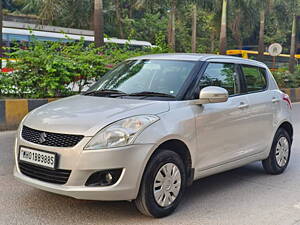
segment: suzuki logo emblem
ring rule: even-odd
[[[43,132],[40,134],[39,142],[40,144],[45,142],[46,140],[47,135],[45,134],[47,133]]]

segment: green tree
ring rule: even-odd
[[[209,52],[214,53],[219,49],[220,45],[220,41],[219,37],[220,37],[221,28],[220,24],[222,13],[222,8],[223,4],[219,4],[224,2],[217,0],[201,0],[200,3],[200,7],[204,10],[201,12],[204,17],[202,22],[201,24],[203,28],[205,24],[206,25],[204,31],[209,33],[210,36],[209,41],[210,45],[210,49],[205,51],[205,52]],[[216,47],[217,43],[219,43],[219,47]]]
[[[19,1],[15,1],[15,5],[16,3],[20,8],[21,13],[28,14],[30,14],[39,15],[40,13],[42,1],[38,0],[17,0]]]
[[[23,5],[22,9],[21,10],[22,12],[27,13],[37,14],[40,18],[42,22],[48,24],[48,23],[52,24],[55,20],[55,19],[61,15],[63,10],[64,4],[62,4],[66,1],[56,0],[26,0],[22,1],[18,1],[17,5]]]
[[[237,49],[242,49],[244,39],[248,38],[250,33],[251,34],[252,34],[255,26],[256,21],[253,20],[255,19],[249,19],[255,17],[255,9],[248,4],[248,0],[232,0],[229,5],[228,14],[228,26],[231,32],[232,37],[235,43],[235,47],[239,48]]]
[[[63,5],[61,15],[54,20],[56,24],[68,27],[74,27],[82,29],[87,29],[91,27],[92,21],[91,17],[92,9],[92,1],[90,0],[62,0]]]
[[[63,1],[59,0],[41,0],[41,4],[40,15],[39,15],[43,22],[46,21],[54,21],[57,16],[57,15],[61,15],[63,5]]]
[[[122,12],[120,2],[120,0],[115,0],[115,4],[116,18],[119,30],[120,38],[124,39],[125,36],[124,35],[123,29],[122,18]]]
[[[289,41],[295,39],[291,29],[295,16],[289,16],[295,11],[294,2],[298,4],[300,0],[187,0],[183,1],[175,0],[102,0],[103,6],[103,16],[105,20],[103,33],[111,37],[142,40],[149,41],[154,44],[158,33],[162,40],[169,44],[172,51],[191,52],[208,52],[226,54],[226,49],[233,48],[241,48],[246,45],[256,47],[259,43],[260,60],[266,45],[275,42],[282,43],[285,53],[293,49],[294,44]],[[94,20],[94,0],[4,0],[5,12],[9,11],[16,14],[23,13],[39,15],[44,24],[86,29],[94,28],[94,21],[99,24],[102,20]],[[95,27],[101,30],[101,26],[96,24]]]
[[[259,54],[258,56],[258,60],[262,61],[263,59],[264,54],[265,50],[265,31],[266,15],[271,6],[273,2],[272,0],[258,0],[253,2],[254,5],[258,5],[259,7],[259,22],[260,26],[259,31],[259,41],[258,50]]]

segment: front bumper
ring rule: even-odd
[[[16,165],[14,169],[14,176],[19,180],[27,184],[40,189],[51,192],[72,197],[79,199],[111,201],[120,200],[131,200],[136,198],[138,193],[141,179],[146,165],[152,151],[153,144],[133,145],[124,147],[91,151],[89,150],[82,150],[90,138],[86,137],[77,145],[71,148],[58,148],[34,144],[24,140],[18,135],[15,146],[15,155]],[[18,158],[20,146],[52,152],[56,152],[59,156],[58,169],[71,170],[70,176],[66,184],[60,185],[41,181],[27,176],[21,173],[18,163]],[[118,181],[114,185],[103,187],[89,187],[85,186],[85,183],[91,174],[98,171],[113,169],[118,169],[120,168],[124,169]]]

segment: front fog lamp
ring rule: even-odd
[[[85,147],[86,150],[95,150],[99,149],[116,147],[125,146],[131,144],[138,135],[147,127],[158,120],[160,119],[156,116],[152,115],[142,115],[140,116],[136,116],[120,120],[111,124],[103,129],[95,135]]]
[[[115,184],[119,179],[122,173],[123,169],[110,169],[112,170],[100,171],[96,172],[91,175],[90,176],[87,181],[86,180],[85,186],[93,187],[102,186],[109,186]]]

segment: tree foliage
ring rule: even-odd
[[[91,81],[99,79],[114,66],[128,58],[146,54],[159,53],[168,50],[164,46],[151,49],[139,50],[129,50],[129,44],[122,47],[113,44],[100,48],[96,48],[93,43],[87,47],[82,39],[80,42],[69,42],[64,44],[57,42],[48,42],[34,41],[27,50],[16,48],[9,56],[18,60],[16,62],[12,62],[7,66],[14,69],[13,74],[7,73],[0,74],[0,96],[11,96],[31,98],[54,97],[66,96],[72,94],[72,88],[75,83],[79,86],[79,92]],[[159,46],[159,35],[158,38],[158,44]]]
[[[243,45],[258,45],[259,39],[258,33],[260,24],[260,12],[262,8],[266,12],[264,41],[266,46],[274,42],[278,42],[284,45],[285,52],[289,52],[292,21],[291,11],[298,13],[296,5],[300,2],[300,0],[284,1],[286,0],[230,0],[228,3],[228,19],[227,40],[228,48],[239,48]],[[122,37],[149,41],[154,43],[156,34],[161,33],[165,36],[165,41],[167,41],[169,16],[173,0],[103,0],[104,10],[105,34],[111,37]],[[197,4],[197,50],[207,52],[217,52],[219,46],[220,26],[222,6],[222,0],[176,0],[176,51],[190,52],[192,32],[191,27],[191,4]],[[39,15],[41,19],[44,23],[67,27],[88,29],[92,29],[92,24],[93,0],[5,0],[7,6],[10,5],[9,9],[15,13],[23,13]]]

